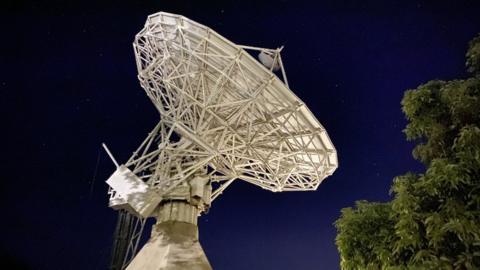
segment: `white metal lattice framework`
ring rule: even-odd
[[[164,194],[199,171],[209,175],[215,188],[212,194],[213,200],[235,179],[240,179],[274,192],[315,190],[324,178],[332,174],[337,167],[337,153],[325,130],[301,100],[289,89],[280,55],[281,48],[275,50],[236,45],[205,26],[178,15],[161,12],[149,16],[144,28],[136,36],[134,46],[139,79],[143,88],[160,113],[161,119],[146,139],[125,165],[160,194]],[[253,58],[246,50],[258,51],[269,58],[281,68],[282,80],[273,73],[273,66],[269,69]]]

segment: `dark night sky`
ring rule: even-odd
[[[215,30],[235,43],[272,48],[285,45],[283,56],[291,88],[310,108],[327,130],[339,153],[340,168],[314,192],[284,193],[273,194],[240,181],[233,184],[214,204],[209,214],[200,218],[201,242],[214,268],[218,270],[261,269],[338,269],[339,259],[334,242],[336,232],[333,223],[339,216],[341,208],[353,205],[354,201],[361,199],[384,201],[389,198],[389,187],[394,176],[422,168],[411,156],[412,144],[406,141],[402,131],[406,123],[400,107],[403,92],[431,79],[450,79],[464,77],[464,56],[468,42],[480,29],[480,1],[453,1],[449,4],[430,1],[337,1],[310,3],[299,1],[282,1],[267,3],[256,1],[211,2],[171,0],[124,4],[118,2],[73,4],[19,4],[14,1],[0,8],[1,41],[0,46],[0,112],[3,117],[0,194],[3,212],[0,264],[10,263],[24,269],[105,269],[108,263],[116,215],[107,205],[105,180],[115,168],[100,147],[101,142],[106,142],[119,161],[125,161],[156,123],[159,115],[137,82],[132,43],[134,36],[143,26],[147,15],[160,11],[182,14]]]

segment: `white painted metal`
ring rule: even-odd
[[[255,50],[272,57],[271,70],[276,62],[285,75],[279,49],[275,50],[236,45],[209,28],[179,15],[161,12],[149,16],[144,28],[136,36],[134,46],[140,83],[160,113],[161,120],[126,165],[162,195],[198,171],[207,170],[216,188],[230,179],[240,179],[272,191],[294,191],[315,190],[324,178],[332,174],[338,165],[336,151],[325,130],[305,105],[286,85],[286,76],[281,80],[270,70],[253,58],[246,50]]]
[[[134,46],[139,82],[160,113],[160,121],[126,163],[120,167],[106,147],[105,147],[118,169],[107,182],[110,186],[110,205],[114,208],[126,209],[140,216],[141,231],[145,223],[144,218],[151,215],[157,218],[157,225],[163,228],[168,223],[175,227],[182,223],[196,225],[196,217],[209,208],[212,201],[220,195],[234,180],[239,179],[274,192],[315,190],[323,180],[334,172],[338,165],[337,153],[324,128],[300,99],[290,90],[280,53],[283,48],[273,49],[236,45],[209,28],[179,15],[162,12],[149,16],[144,28],[135,36]],[[143,269],[153,253],[169,254],[170,242],[152,240],[145,248],[129,269]],[[129,247],[129,254],[134,254],[138,245],[138,235]],[[206,262],[200,254],[196,260]],[[274,73],[280,69],[280,78]],[[163,262],[176,260],[164,258]],[[180,269],[161,267],[157,269]],[[259,57],[259,62],[250,53]],[[177,229],[170,232],[176,234]]]
[[[149,217],[155,209],[162,198],[143,181],[134,174],[127,168],[124,166],[119,166],[116,171],[112,174],[106,182],[115,192],[114,200],[110,200],[110,206],[114,208],[118,206],[124,207],[126,203],[130,209],[132,211],[136,214],[143,217]]]
[[[280,68],[279,60],[276,57],[269,54],[264,51],[261,51],[258,56],[259,59],[262,64],[273,71],[278,71]]]

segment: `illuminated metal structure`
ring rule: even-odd
[[[211,269],[198,241],[197,228],[197,217],[208,209],[213,201],[235,180],[242,180],[274,192],[315,190],[323,180],[334,172],[338,165],[336,151],[323,127],[305,105],[289,88],[280,53],[282,49],[269,49],[236,45],[209,28],[179,15],[161,12],[149,16],[144,28],[135,36],[134,47],[139,80],[143,89],[160,113],[160,120],[137,150],[124,165],[117,165],[117,170],[107,181],[110,187],[110,207],[136,215],[137,228],[130,233],[129,244],[123,255],[122,267],[129,269]],[[130,263],[131,258],[135,255],[139,237],[147,217],[155,217],[157,221],[149,241]],[[258,54],[259,62],[248,52]],[[191,254],[182,257],[178,254]],[[278,69],[280,78],[275,73]]]

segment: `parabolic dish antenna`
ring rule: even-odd
[[[322,180],[334,172],[338,165],[336,151],[325,130],[308,108],[289,88],[280,54],[281,49],[268,49],[237,45],[205,26],[178,15],[161,12],[149,16],[144,28],[135,36],[134,47],[139,80],[143,89],[160,113],[160,120],[145,140],[124,165],[117,165],[117,170],[107,181],[110,187],[110,206],[116,209],[123,209],[140,218],[156,217],[157,225],[169,222],[196,224],[197,216],[209,208],[212,201],[236,179],[242,180],[274,192],[316,190]],[[144,251],[152,241],[153,237],[129,265],[128,269],[184,269],[180,268],[150,268],[141,260],[150,260]],[[259,63],[247,50],[259,56]],[[281,70],[281,79],[272,71]],[[172,243],[162,243],[166,247]]]

